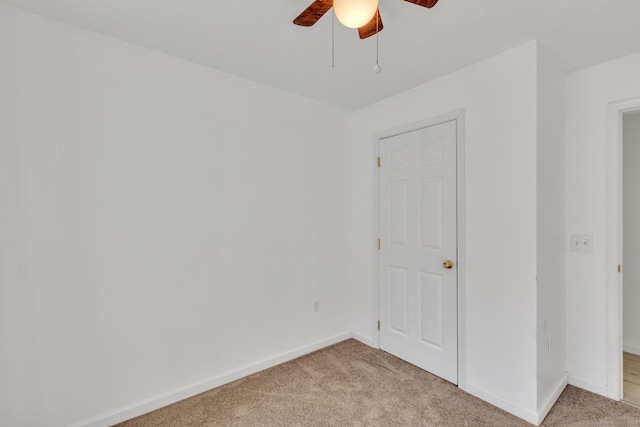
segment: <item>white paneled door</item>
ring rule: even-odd
[[[380,273],[380,348],[457,385],[457,251],[456,120],[440,124],[386,138],[380,141]]]

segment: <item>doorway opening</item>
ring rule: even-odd
[[[624,141],[624,122],[632,123],[630,118],[640,113],[640,98],[634,98],[609,104],[607,114],[606,169],[606,255],[605,263],[606,273],[606,328],[607,332],[606,359],[607,394],[609,398],[619,401],[625,400],[624,379],[624,353],[633,353],[634,349],[632,341],[625,342],[624,324],[628,323],[627,332],[631,326],[629,318],[625,319],[624,301],[633,294],[633,263],[638,263],[632,259],[633,249],[628,248],[626,258],[624,244],[633,242],[632,233],[634,225],[628,213],[624,216],[624,208],[632,207],[638,200],[638,196],[631,194],[624,197],[624,190],[634,191],[634,183],[630,177],[623,179],[625,172],[633,174],[637,164],[628,165],[624,171],[624,159],[627,155],[632,156],[632,152],[635,148],[630,141]],[[627,310],[627,315],[631,316],[638,306]],[[631,391],[627,390],[627,399],[632,395]],[[640,191],[636,184],[635,191]],[[623,149],[627,150],[623,155]],[[628,221],[624,222],[625,216]]]
[[[637,166],[640,162],[640,110],[633,110],[622,113],[622,157],[621,161],[622,173],[621,179],[622,209],[621,239],[622,259],[621,279],[622,283],[622,339],[623,355],[622,359],[623,371],[622,400],[640,407],[640,262],[640,198],[640,170]]]

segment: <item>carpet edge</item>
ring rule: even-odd
[[[297,347],[293,349],[220,374],[183,386],[114,410],[72,424],[68,427],[107,427],[147,413],[215,388],[283,363],[354,337],[351,332],[345,332],[310,344]]]
[[[538,412],[527,408],[518,403],[489,391],[471,382],[467,381],[466,386],[467,384],[466,392],[484,401],[524,420],[534,425],[538,425]]]
[[[544,420],[559,398],[562,393],[569,384],[569,380],[568,375],[565,374],[561,381],[557,385],[554,392],[550,395],[545,404],[542,408],[538,410],[538,421],[537,425],[540,425]]]
[[[574,375],[572,375],[569,371],[568,376],[568,384],[587,391],[606,397],[611,398],[608,394],[606,385],[604,386],[594,383],[590,381]]]

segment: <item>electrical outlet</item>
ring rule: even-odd
[[[313,306],[313,312],[316,313],[320,311],[320,302],[319,300],[315,300]]]

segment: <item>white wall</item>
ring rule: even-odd
[[[546,414],[566,384],[566,309],[565,286],[565,260],[566,248],[564,228],[565,202],[564,170],[565,164],[564,135],[565,113],[565,75],[555,59],[542,46],[538,45],[537,79],[538,81],[537,120],[537,318],[538,341],[537,347],[538,409],[540,413]]]
[[[467,390],[529,420],[537,418],[536,364],[536,42],[524,46],[489,59],[355,112],[353,122],[353,185],[360,190],[353,194],[352,227],[354,231],[354,257],[351,281],[354,332],[365,340],[373,341],[375,320],[373,279],[374,269],[374,134],[380,132],[461,109],[465,109],[466,213],[466,354]]]
[[[0,5],[0,397],[0,424],[7,426],[60,426],[86,420],[142,402],[190,385],[220,376],[238,369],[345,338],[350,326],[348,292],[350,162],[347,140],[349,113],[340,110]],[[314,299],[320,300],[321,313],[311,313]]]
[[[623,218],[623,263],[623,336],[624,350],[640,355],[640,167],[640,112],[625,114],[623,120],[623,210],[622,214]]]
[[[607,359],[605,264],[606,218],[606,170],[607,107],[610,103],[640,96],[640,53],[569,74],[567,78],[567,106],[566,219],[566,240],[570,234],[588,234],[593,236],[593,253],[567,252],[567,362],[571,383],[601,394],[607,395]]]
[[[261,366],[346,336],[351,323],[358,338],[373,343],[375,322],[374,257],[374,133],[461,109],[465,111],[466,171],[466,378],[467,390],[526,419],[535,421],[563,376],[563,334],[567,342],[566,360],[572,383],[602,394],[606,392],[605,270],[605,139],[607,103],[640,96],[640,54],[570,74],[566,80],[566,150],[558,148],[563,84],[553,60],[533,42],[355,112],[353,114],[0,5],[0,399],[0,425],[61,425],[95,419],[110,411],[122,415],[126,405],[162,401],[156,397],[195,384],[211,385],[246,367]],[[569,234],[592,234],[594,253],[561,253]],[[566,332],[562,323],[561,260],[566,262]],[[321,313],[311,313],[314,299],[321,300]],[[552,335],[552,352],[547,352],[547,335]],[[555,222],[565,208],[564,226]]]

